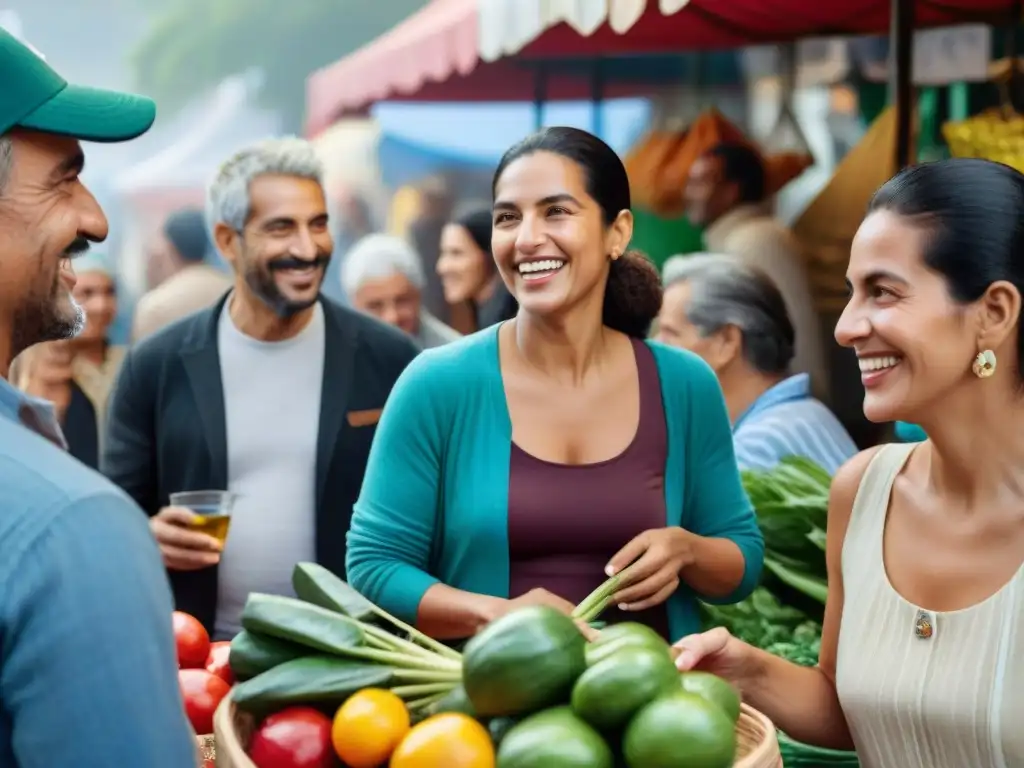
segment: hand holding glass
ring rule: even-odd
[[[212,536],[223,546],[227,537],[235,495],[227,491],[190,491],[170,494],[169,500],[172,507],[180,507],[188,509],[198,517],[189,527],[193,530]]]

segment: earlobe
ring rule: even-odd
[[[625,252],[632,238],[634,225],[633,213],[627,209],[620,212],[611,226],[613,238],[611,251],[621,254]]]
[[[233,263],[236,255],[235,249],[239,233],[223,222],[218,222],[214,228],[214,242],[219,253],[227,260]]]
[[[1014,330],[1019,322],[1022,303],[1020,291],[1009,281],[997,281],[990,286],[981,300],[980,332],[982,348],[998,348],[1002,343]]]

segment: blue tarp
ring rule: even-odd
[[[392,188],[412,183],[434,173],[446,170],[473,170],[490,171],[508,147],[531,132],[535,126],[535,107],[528,103],[453,104],[425,104],[385,102],[374,107],[373,113],[381,128],[379,160],[384,183]],[[607,100],[601,104],[602,138],[622,154],[631,147],[647,127],[651,105],[644,99]],[[544,125],[568,125],[593,130],[593,105],[589,102],[552,102],[543,107]]]

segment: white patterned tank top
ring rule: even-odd
[[[857,493],[843,549],[842,574],[845,597],[838,648],[837,690],[863,768],[1024,768],[1024,566],[996,594],[969,608],[948,612],[929,612],[908,602],[891,586],[883,562],[883,535],[893,483],[916,444],[885,445],[870,462]]]

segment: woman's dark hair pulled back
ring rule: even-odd
[[[955,301],[966,304],[979,300],[995,281],[1008,281],[1024,294],[1024,175],[1007,165],[981,159],[955,158],[911,167],[903,170],[878,189],[869,204],[868,213],[883,210],[918,221],[928,233],[923,257],[925,264],[945,278],[950,295]],[[1017,349],[1019,361],[1024,360],[1024,338],[1018,325]]]
[[[571,160],[579,166],[584,176],[587,193],[598,203],[605,226],[610,226],[621,211],[631,208],[629,180],[624,165],[615,151],[599,138],[585,131],[569,127],[549,127],[532,134],[510,148],[501,159],[493,176],[492,197],[500,178],[507,166],[519,158],[538,152],[549,152]],[[609,327],[636,338],[645,338],[660,309],[662,298],[661,280],[656,267],[639,251],[628,251],[612,262],[604,299],[602,321]]]

